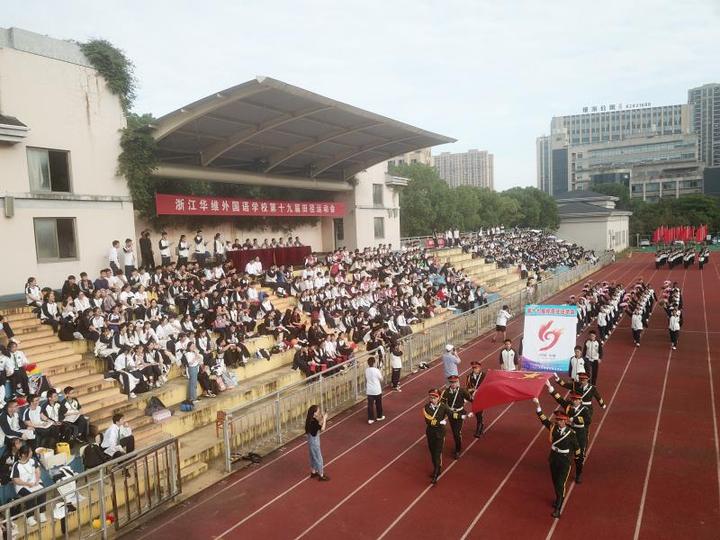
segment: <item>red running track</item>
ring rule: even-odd
[[[561,520],[550,517],[553,494],[547,465],[548,443],[529,401],[486,412],[487,433],[479,439],[473,439],[474,419],[464,429],[464,451],[460,460],[452,460],[452,436],[446,438],[444,470],[438,486],[429,487],[430,464],[420,409],[429,387],[444,384],[439,365],[405,379],[402,393],[387,392],[382,400],[388,420],[367,426],[363,403],[332,419],[321,440],[330,482],[322,483],[308,479],[308,459],[304,439],[298,439],[266,458],[263,465],[242,470],[128,534],[127,538],[253,538],[278,539],[342,537],[346,539],[405,538],[574,538],[579,534],[587,538],[720,538],[720,466],[717,422],[720,382],[720,313],[720,268],[714,258],[701,274],[697,268],[654,271],[652,255],[640,255],[605,268],[591,277],[595,280],[615,280],[627,284],[642,276],[657,288],[667,278],[684,284],[684,322],[678,351],[670,351],[666,315],[656,307],[639,349],[633,346],[627,317],[623,318],[606,345],[598,386],[609,408],[595,413],[583,485],[570,484]],[[471,359],[486,358],[492,366],[499,347],[484,336],[460,352],[466,370]],[[522,316],[507,328],[512,339],[521,337]],[[579,284],[554,297],[560,302],[581,288]],[[542,400],[544,410],[552,410],[554,402],[545,395]]]

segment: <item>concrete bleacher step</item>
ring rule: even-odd
[[[204,473],[208,470],[208,464],[205,462],[196,462],[182,468],[180,472],[182,482],[186,482],[191,480],[199,476]]]
[[[29,307],[25,306],[20,306],[18,307],[3,308],[0,312],[5,317],[8,322],[18,321],[24,319],[32,318],[36,318],[35,314],[32,311]]]
[[[24,342],[22,343],[20,348],[28,357],[48,352],[65,351],[72,352],[73,348],[70,342],[61,342],[56,336],[52,336],[44,343],[26,346]]]

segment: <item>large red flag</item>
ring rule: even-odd
[[[539,396],[546,382],[552,374],[548,373],[517,371],[488,370],[484,379],[475,394],[472,406],[472,411],[476,412],[507,403],[531,399]]]

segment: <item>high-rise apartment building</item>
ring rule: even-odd
[[[550,136],[541,136],[536,139],[537,171],[537,188],[548,193],[551,192],[550,184],[551,180],[551,140]]]
[[[482,151],[475,149],[471,149],[466,153],[454,153],[444,152],[433,157],[434,163],[440,177],[452,187],[456,187],[466,185],[494,189],[494,156],[486,151]]]
[[[708,168],[720,166],[720,84],[714,83],[690,89],[688,93],[688,103],[691,109],[690,116],[693,130],[698,136],[700,148],[700,158]]]

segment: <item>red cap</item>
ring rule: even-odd
[[[480,367],[482,364],[482,362],[478,361],[471,361],[470,364],[473,367]]]
[[[459,377],[455,375],[450,375],[452,376],[448,376],[447,381],[453,383],[453,382],[457,382],[459,381]]]
[[[574,392],[571,392],[569,396],[569,398],[573,400],[578,399],[582,399],[582,395],[578,393]]]
[[[582,372],[578,374],[578,377],[581,379],[588,379],[589,377],[588,373]]]
[[[567,414],[562,409],[558,409],[554,411],[554,416],[556,420],[568,420],[569,418]]]
[[[430,389],[428,393],[429,397],[434,398],[439,398],[440,396],[440,395],[437,389]]]

